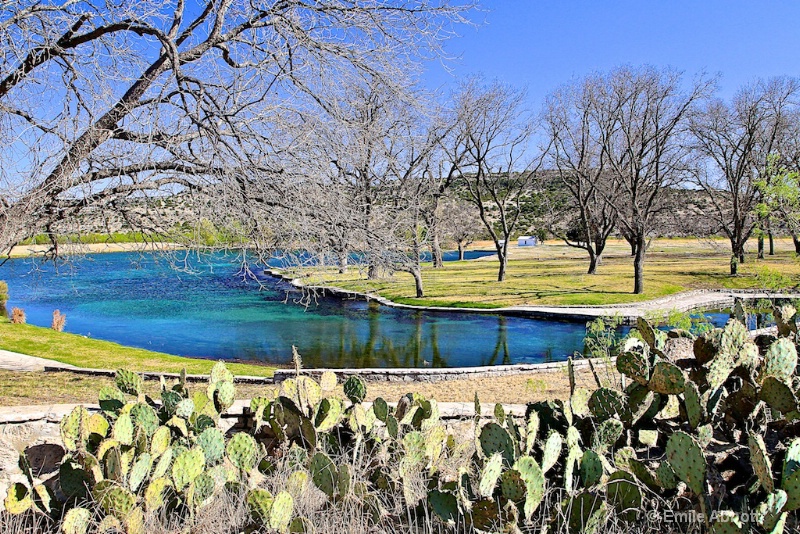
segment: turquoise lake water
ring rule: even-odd
[[[143,348],[185,356],[287,364],[290,360],[292,344],[298,347],[306,367],[443,367],[530,363],[565,359],[570,353],[583,350],[584,323],[549,321],[485,314],[410,311],[371,306],[362,301],[323,298],[307,307],[297,302],[300,295],[287,284],[264,276],[260,282],[244,279],[234,258],[217,255],[191,259],[192,274],[176,270],[168,259],[160,255],[131,253],[108,253],[77,258],[64,265],[34,264],[29,260],[13,259],[0,266],[0,279],[8,281],[10,290],[9,311],[13,306],[24,308],[29,323],[49,327],[54,308],[67,315],[66,331]]]

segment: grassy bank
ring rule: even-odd
[[[740,268],[740,275],[733,277],[729,274],[730,253],[724,240],[660,239],[651,243],[645,264],[645,293],[633,295],[633,267],[627,242],[618,240],[610,241],[602,264],[595,275],[586,274],[588,263],[584,252],[553,241],[538,247],[511,247],[507,278],[504,282],[496,282],[498,262],[494,257],[462,262],[446,262],[443,268],[435,269],[429,264],[424,265],[423,278],[426,297],[421,299],[414,298],[414,286],[412,276],[402,273],[376,280],[365,280],[365,273],[352,267],[346,274],[327,273],[321,277],[310,278],[309,282],[334,285],[348,290],[377,293],[398,303],[450,307],[499,307],[515,305],[597,305],[644,301],[692,289],[711,288],[735,289],[794,288],[800,281],[800,262],[794,253],[790,239],[777,240],[777,254],[758,261],[752,250]],[[481,248],[492,248],[487,244],[481,244]]]
[[[25,324],[21,325],[3,321],[0,325],[0,348],[11,351],[52,360],[81,367],[104,369],[113,369],[124,368],[137,371],[178,372],[185,368],[189,374],[207,374],[215,362],[211,360],[188,358],[124,346],[116,343],[84,337],[79,335],[57,332],[51,329]],[[227,366],[237,375],[272,376],[275,367],[248,364],[232,363]]]

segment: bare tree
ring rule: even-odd
[[[397,2],[390,0],[343,2],[338,0],[241,2],[209,0],[196,7],[183,1],[137,0],[114,4],[93,0],[52,4],[25,0],[0,5],[0,32],[3,44],[0,60],[0,114],[2,118],[0,157],[0,251],[33,234],[44,232],[52,237],[54,255],[61,225],[84,214],[120,213],[153,197],[204,192],[216,203],[251,207],[268,199],[260,194],[249,196],[254,180],[268,178],[284,184],[283,154],[296,140],[275,135],[281,121],[299,108],[307,110],[319,105],[324,88],[366,73],[390,86],[422,54],[436,54],[452,23],[461,19],[465,6],[451,6],[444,0]],[[209,214],[221,208],[209,207]]]
[[[589,254],[588,274],[595,274],[602,257],[607,240],[617,225],[617,211],[602,197],[602,190],[608,188],[609,175],[603,141],[610,138],[617,118],[612,114],[597,113],[598,97],[597,92],[603,80],[591,75],[585,79],[562,88],[548,97],[544,114],[544,121],[550,141],[549,161],[561,187],[556,187],[556,194],[566,190],[567,195],[545,196],[550,200],[551,222],[548,229],[570,246],[583,249]]]
[[[687,182],[692,170],[687,132],[687,116],[693,105],[707,95],[712,88],[713,83],[702,78],[695,81],[684,91],[682,77],[678,72],[645,67],[636,69],[625,67],[616,70],[607,75],[598,96],[598,122],[614,122],[614,129],[601,131],[606,164],[612,178],[610,187],[603,190],[604,197],[616,210],[619,223],[632,237],[635,245],[634,270],[634,294],[644,292],[644,267],[648,236],[652,230],[655,217],[668,207],[665,192]]]
[[[713,209],[706,215],[712,218],[721,232],[730,240],[732,254],[731,275],[738,274],[738,264],[745,261],[744,245],[759,225],[766,225],[766,219],[760,220],[756,213],[759,196],[758,182],[763,179],[767,168],[769,155],[777,150],[787,128],[787,116],[794,96],[800,87],[796,80],[776,78],[768,81],[759,81],[740,90],[729,105],[720,100],[712,101],[692,115],[690,126],[700,155],[712,164],[709,170],[702,168],[697,174],[696,182],[707,194]],[[759,238],[759,255],[763,258],[763,237]]]
[[[542,163],[541,157],[535,159],[528,156],[534,121],[525,108],[525,92],[495,82],[487,85],[478,79],[471,79],[464,84],[455,98],[455,105],[458,115],[458,125],[454,139],[447,151],[451,161],[456,164],[466,196],[476,207],[483,223],[495,246],[499,259],[498,282],[505,279],[508,257],[508,247],[521,215],[521,203]]]
[[[457,247],[459,261],[463,261],[465,257],[465,248],[486,234],[485,228],[478,214],[474,204],[459,198],[446,198],[440,203],[438,219],[441,225],[442,235],[448,240],[455,243]]]

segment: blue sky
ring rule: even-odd
[[[780,75],[800,76],[800,40],[797,36],[797,28],[800,23],[800,1],[742,0],[594,0],[484,0],[481,7],[486,10],[473,18],[484,22],[476,28],[460,28],[461,35],[446,44],[447,53],[461,57],[448,62],[452,75],[436,64],[430,64],[422,79],[429,88],[454,85],[459,77],[477,74],[528,88],[531,100],[539,105],[546,94],[561,84],[596,70],[605,71],[622,64],[672,66],[692,75],[700,71],[721,75],[719,95],[726,98],[731,96],[739,86],[756,78]]]

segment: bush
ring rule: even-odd
[[[25,324],[26,320],[26,316],[24,312],[21,308],[15,307],[11,309],[11,322],[14,324]]]
[[[52,329],[58,332],[63,332],[66,322],[66,316],[59,311],[61,310],[54,310],[51,325],[51,329]]]
[[[8,286],[6,282],[2,281],[0,281],[0,306],[4,306],[8,300]]]
[[[184,378],[162,386],[160,404],[142,393],[142,378],[129,371],[118,371],[115,387],[100,390],[100,414],[78,407],[61,422],[61,436],[67,452],[60,469],[60,492],[36,483],[24,454],[19,461],[28,484],[13,484],[5,501],[9,513],[63,519],[64,532],[86,532],[90,525],[134,532],[184,531],[207,532],[470,532],[474,531],[531,532],[663,532],[682,531],[745,532],[740,516],[752,518],[745,527],[764,533],[796,529],[800,497],[800,443],[796,425],[800,418],[796,310],[787,304],[776,309],[777,335],[749,338],[741,305],[724,329],[714,329],[697,336],[687,330],[660,332],[643,319],[621,346],[615,365],[623,388],[606,383],[590,393],[571,382],[571,399],[529,403],[524,419],[507,413],[496,404],[491,422],[483,421],[477,395],[472,423],[445,424],[435,400],[408,393],[393,406],[378,397],[370,406],[363,404],[367,384],[353,376],[345,384],[346,399],[337,392],[337,377],[328,371],[317,381],[301,374],[282,383],[278,395],[251,399],[247,431],[223,435],[219,417],[234,403],[233,377],[221,362],[214,367],[206,387],[191,394]]]

